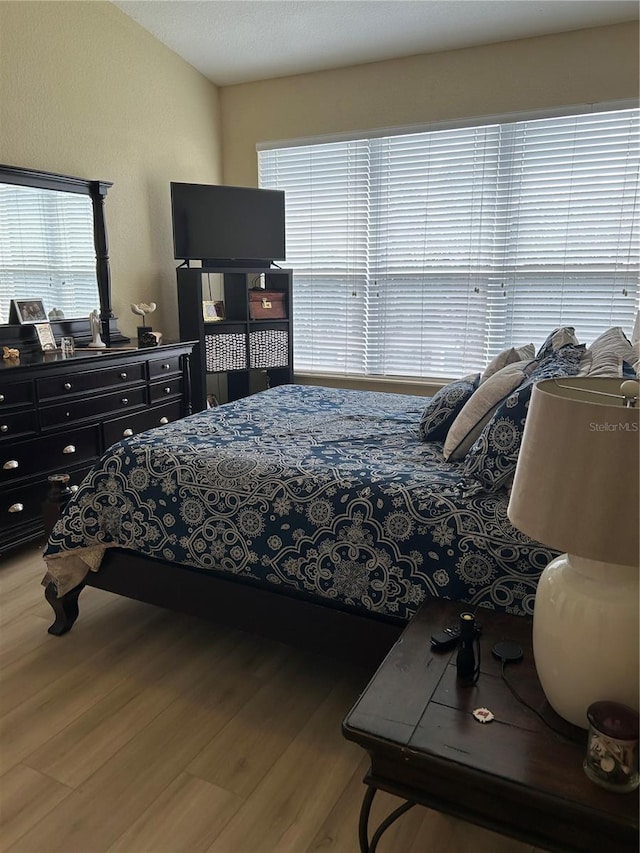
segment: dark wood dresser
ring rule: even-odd
[[[60,352],[27,354],[16,361],[0,360],[0,553],[43,534],[42,505],[48,488],[47,475],[56,472],[70,473],[72,486],[78,484],[106,448],[122,438],[183,417],[191,412],[190,359],[193,343],[184,342],[143,349],[80,350],[72,357],[63,358]]]

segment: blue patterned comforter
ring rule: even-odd
[[[507,492],[466,497],[461,464],[442,462],[441,444],[419,441],[418,428],[425,397],[291,385],[278,387],[124,440],[109,449],[72,498],[50,539],[45,554],[49,570],[46,580],[57,581],[59,595],[83,579],[67,569],[66,558],[88,555],[82,571],[97,567],[105,547],[117,546],[205,571],[224,572],[311,595],[340,606],[409,619],[426,596],[444,597],[520,614],[531,613],[538,575],[554,553],[517,532],[507,519]]]

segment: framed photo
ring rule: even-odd
[[[19,323],[23,324],[40,323],[49,321],[48,320],[44,307],[42,299],[25,299],[23,300],[12,300],[14,311]]]
[[[43,351],[52,351],[57,349],[56,341],[51,328],[51,324],[47,323],[35,323],[35,329]]]
[[[203,317],[205,322],[216,322],[225,319],[224,302],[222,301],[203,301],[202,305],[203,307]]]

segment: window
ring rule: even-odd
[[[589,342],[612,324],[630,330],[638,307],[638,247],[636,214],[638,198],[638,110],[620,110],[354,140],[259,150],[260,186],[286,191],[287,262],[294,270],[294,350],[296,371],[410,377],[455,377],[477,370],[505,346],[540,343],[555,325],[573,324],[581,341]]]
[[[86,316],[97,306],[96,256],[93,237],[93,214],[91,198],[87,195],[28,186],[0,183],[0,322],[8,322],[10,300],[42,297],[47,313],[54,307],[62,311],[67,318]]]

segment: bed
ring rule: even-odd
[[[490,492],[469,488],[463,463],[443,461],[442,442],[419,441],[418,429],[426,397],[286,384],[121,441],[108,450],[68,503],[51,535],[45,553],[47,598],[57,615],[51,633],[66,633],[78,615],[78,595],[86,584],[285,639],[304,637],[310,647],[380,659],[426,597],[447,597],[474,608],[488,607],[517,614],[531,614],[538,575],[555,553],[518,532],[507,519],[508,490]]]

